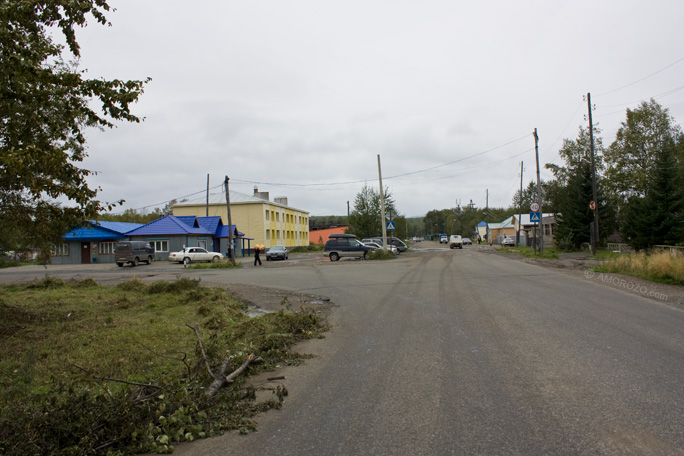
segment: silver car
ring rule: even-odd
[[[269,248],[266,253],[266,261],[276,260],[280,259],[281,260],[288,260],[288,251],[286,247],[281,245],[277,245]]]

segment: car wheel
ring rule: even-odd
[[[124,264],[122,263],[116,263],[118,267],[123,267]]]
[[[149,265],[153,262],[153,258],[152,257],[148,257],[147,264]]]
[[[213,264],[214,263],[218,263],[220,259],[219,258],[218,256],[214,256],[212,259]]]
[[[368,251],[364,251],[363,255],[363,259],[366,260],[368,259]]]
[[[185,257],[183,260],[183,264],[188,265],[191,263],[191,259],[189,257]]]
[[[287,260],[288,260],[288,256],[286,255],[284,259]]]
[[[329,254],[330,261],[334,262],[339,260],[339,254],[335,252],[333,252]]]
[[[131,263],[133,267],[138,266],[139,264],[139,260],[136,256],[132,262],[133,263]]]

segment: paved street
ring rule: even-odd
[[[279,370],[290,393],[282,409],[260,416],[258,432],[241,437],[235,433],[176,447],[176,455],[248,455],[476,455],[643,455],[684,454],[684,312],[677,307],[505,257],[468,248],[461,250],[414,250],[390,262],[345,260],[334,264],[312,256],[308,260],[232,270],[186,270],[163,263],[122,271],[149,279],[201,276],[204,284],[251,284],[329,297],[336,304],[330,318],[333,327],[323,340],[308,341],[300,350],[317,355],[303,366]],[[98,265],[90,271],[77,265],[67,275],[93,276],[102,283],[120,281],[121,270],[111,265]],[[0,281],[6,281],[19,272],[0,271]]]

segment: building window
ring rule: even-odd
[[[52,245],[51,248],[51,255],[54,256],[69,256],[69,246],[66,242],[62,244],[56,245]]]
[[[151,243],[156,253],[157,252],[168,252],[169,249],[167,240],[160,240],[156,241],[152,241]]]
[[[270,230],[267,229],[266,232],[266,240],[270,240]]]
[[[280,230],[276,230],[276,239],[279,240],[280,240]]]
[[[270,219],[270,212],[267,208],[265,211],[265,220],[269,221]]]
[[[208,250],[207,247],[207,241],[205,240],[198,240],[198,247],[203,248],[203,249]]]
[[[98,247],[98,254],[101,255],[113,255],[116,244],[115,242],[99,242]]]

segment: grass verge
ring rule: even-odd
[[[526,257],[532,258],[553,259],[558,259],[558,250],[552,247],[545,247],[543,253],[536,252],[533,248],[525,246],[521,246],[517,247],[502,247],[496,251],[503,253],[508,253],[517,254]]]
[[[368,259],[371,260],[390,260],[395,258],[395,255],[389,251],[385,251],[384,249],[378,249],[368,252]]]
[[[159,281],[150,284],[134,279],[113,287],[101,287],[91,279],[69,283],[47,276],[43,280],[24,285],[5,285],[0,287],[0,340],[5,348],[0,355],[0,454],[27,455],[39,454],[70,455],[100,454],[115,455],[147,452],[170,453],[174,443],[206,437],[231,429],[248,432],[256,427],[250,419],[257,412],[279,407],[287,391],[284,387],[274,388],[272,399],[257,403],[255,389],[246,385],[244,375],[209,399],[203,392],[212,381],[203,362],[196,334],[185,324],[198,325],[202,343],[213,372],[217,371],[222,361],[228,358],[229,374],[253,354],[262,358],[264,362],[250,365],[249,374],[271,369],[283,363],[296,364],[303,360],[289,349],[299,340],[320,336],[326,327],[324,318],[313,309],[302,308],[296,314],[285,309],[253,318],[245,315],[246,306],[221,289],[202,287],[198,280],[180,279],[174,282]]]
[[[607,272],[624,274],[639,277],[656,282],[675,285],[684,285],[684,257],[680,255],[673,255],[669,252],[661,252],[650,254],[651,255],[642,252],[621,255],[613,258],[608,258],[602,265],[592,268],[598,272]]]

